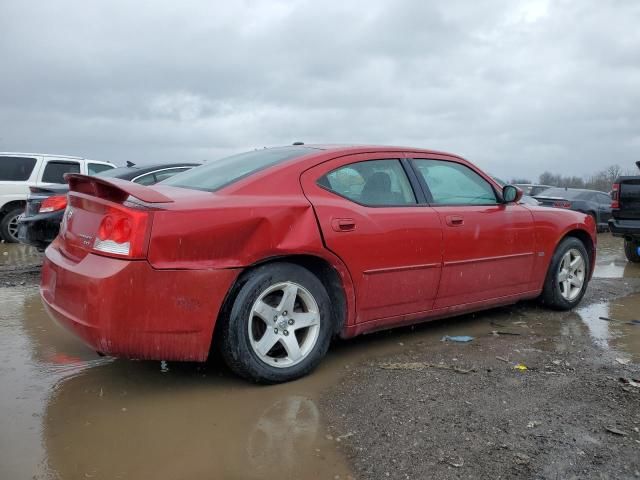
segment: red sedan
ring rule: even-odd
[[[40,292],[50,314],[98,352],[116,356],[145,359],[205,361],[215,344],[235,373],[259,382],[283,382],[307,374],[321,361],[333,336],[350,337],[366,332],[510,304],[535,297],[552,308],[569,309],[580,303],[594,267],[596,238],[594,220],[582,213],[517,204],[522,192],[510,185],[501,188],[491,177],[457,155],[418,149],[368,146],[295,146],[263,149],[213,161],[151,187],[110,179],[69,174],[69,203],[59,235],[46,252]]]

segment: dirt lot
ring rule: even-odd
[[[335,343],[326,361],[310,377],[284,385],[263,387],[246,384],[218,365],[172,364],[118,360],[99,357],[52,323],[44,313],[37,292],[38,253],[17,246],[0,246],[0,478],[154,478],[159,479],[240,478],[400,478],[640,478],[640,382],[640,326],[630,321],[640,319],[640,267],[624,262],[619,241],[601,234],[597,274],[579,310],[567,313],[550,312],[530,303]],[[469,335],[475,338],[467,344],[440,340],[447,335]]]

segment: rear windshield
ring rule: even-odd
[[[569,199],[569,200],[574,199],[581,199],[585,200],[589,199],[593,192],[587,192],[580,190],[576,190],[560,188],[549,188],[538,194],[538,196],[543,197],[549,197]]]
[[[123,175],[134,174],[134,175],[138,172],[139,168],[123,167],[115,167],[117,168],[112,168],[108,170],[102,171],[93,176],[111,178],[119,177]]]
[[[285,161],[311,153],[311,149],[307,147],[283,147],[258,150],[210,161],[202,165],[176,175],[159,183],[159,184],[192,189],[208,191],[214,191],[261,170]]]
[[[0,181],[24,181],[28,180],[36,163],[36,158],[28,157],[0,156]]]

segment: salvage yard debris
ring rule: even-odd
[[[446,370],[451,370],[455,372],[465,374],[473,372],[477,372],[475,368],[466,369],[453,365],[439,364],[435,364],[423,362],[410,362],[406,363],[384,363],[379,365],[379,368],[387,370],[400,370],[421,371],[430,368]]]
[[[446,335],[442,337],[441,341],[450,341],[455,342],[466,343],[471,341],[475,338],[471,336],[450,336]]]
[[[606,430],[611,433],[617,435],[622,436],[626,436],[629,434],[628,433],[611,426],[606,426],[605,429]]]

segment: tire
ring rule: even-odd
[[[320,362],[328,350],[333,330],[330,301],[327,292],[320,280],[305,268],[290,263],[275,263],[259,267],[248,273],[234,300],[228,318],[221,318],[220,351],[225,362],[233,372],[253,382],[270,384],[290,381],[310,373]],[[293,313],[290,305],[294,305]]]
[[[24,212],[24,208],[19,208],[8,211],[0,221],[0,237],[7,243],[18,243],[17,232],[17,220],[18,216]]]
[[[624,240],[624,249],[626,257],[629,262],[636,263],[640,263],[640,242],[636,241]]]
[[[557,310],[570,310],[580,303],[587,288],[590,274],[590,266],[589,257],[585,245],[576,237],[566,237],[558,246],[552,258],[540,299],[544,305]],[[582,260],[582,265],[574,271],[567,261],[572,263],[579,255]],[[581,265],[576,262],[576,266]]]

